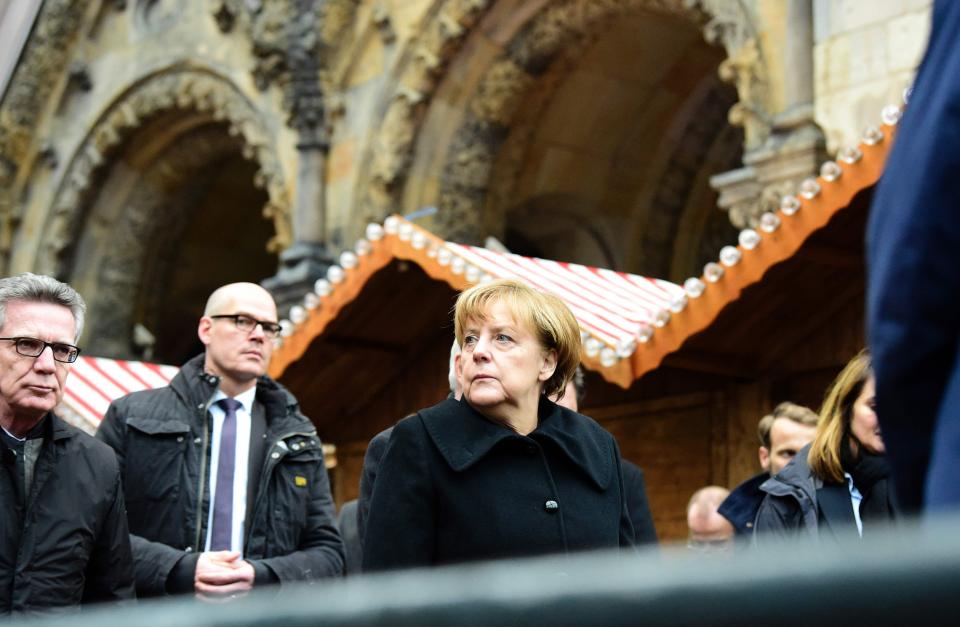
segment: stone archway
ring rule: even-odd
[[[623,16],[642,14],[671,15],[690,24],[708,43],[722,45],[717,71],[734,86],[738,97],[731,101],[730,118],[746,128],[745,145],[761,144],[768,129],[765,125],[765,68],[750,14],[740,2],[627,0],[582,1],[578,0],[518,2],[478,0],[474,2],[439,2],[421,37],[414,40],[395,74],[398,88],[384,106],[381,125],[369,150],[368,169],[359,179],[364,217],[434,205],[442,210],[430,226],[448,238],[475,242],[487,234],[503,234],[502,216],[491,215],[490,198],[496,163],[503,160],[523,113],[547,98],[558,67],[569,63],[575,52],[591,45],[604,24]],[[456,132],[437,131],[432,109],[442,110],[447,127],[457,115]],[[464,45],[472,57],[465,63],[457,56]],[[493,45],[502,46],[499,54],[477,52]],[[457,91],[472,90],[466,97]],[[494,23],[498,18],[510,25]]]
[[[57,276],[66,276],[85,212],[91,184],[99,170],[107,164],[112,152],[146,123],[165,112],[178,112],[185,118],[226,122],[230,135],[242,138],[242,154],[259,165],[253,181],[257,187],[265,190],[269,199],[263,209],[263,216],[273,221],[277,233],[268,245],[271,251],[278,251],[290,243],[290,205],[285,181],[271,134],[261,121],[255,106],[228,80],[210,71],[187,67],[175,67],[143,78],[117,97],[92,128],[72,158],[58,187],[44,231],[45,235],[36,267],[42,272]]]
[[[209,290],[232,280],[260,280],[275,272],[277,250],[290,241],[287,192],[270,135],[252,104],[226,80],[203,70],[175,68],[141,80],[115,101],[100,119],[70,163],[49,218],[38,267],[70,281],[88,297],[91,321],[84,340],[99,354],[121,357],[143,356],[144,341],[134,342],[134,327],[149,331],[155,337],[158,360],[178,362],[195,350],[195,323]]]

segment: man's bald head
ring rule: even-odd
[[[203,315],[208,316],[227,314],[231,314],[239,301],[245,301],[251,298],[261,302],[268,300],[274,304],[274,314],[276,309],[273,297],[268,291],[258,284],[246,282],[240,282],[225,285],[215,290],[209,297],[205,307]]]
[[[713,549],[722,548],[732,541],[734,530],[731,524],[716,511],[729,494],[729,490],[719,486],[709,486],[696,491],[688,503],[687,512],[687,520],[689,531],[688,546],[699,549]]]
[[[208,299],[204,314],[199,323],[198,336],[206,348],[204,369],[209,373],[220,377],[220,389],[229,396],[233,397],[255,385],[258,377],[266,373],[274,346],[272,338],[276,332],[277,318],[276,304],[271,294],[259,285],[252,283],[233,283],[216,289]]]

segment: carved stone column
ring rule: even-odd
[[[781,32],[777,31],[778,47],[765,52],[780,55],[780,66],[785,69],[779,113],[769,114],[770,88],[763,79],[766,73],[765,62],[757,43],[758,36],[749,22],[752,18],[746,10],[731,12],[731,7],[741,2],[727,2],[722,28],[716,38],[725,40],[729,57],[720,68],[721,76],[737,85],[741,100],[738,106],[751,114],[748,118],[738,119],[737,107],[731,111],[731,122],[743,123],[748,131],[742,168],[718,174],[711,178],[711,186],[720,193],[718,203],[721,209],[728,211],[732,223],[739,228],[754,225],[763,212],[776,209],[782,196],[795,193],[800,181],[814,174],[826,155],[824,135],[814,122],[813,92],[813,7],[809,0],[787,0]],[[758,85],[763,89],[747,92],[743,86]],[[751,124],[764,124],[762,132],[749,128]],[[747,35],[729,36],[730,31],[740,31]],[[761,80],[747,81],[744,77],[759,76]],[[738,49],[729,44],[740,41]],[[768,28],[773,30],[779,26],[770,24]]]
[[[243,5],[249,13],[249,28],[258,62],[254,72],[258,86],[265,90],[273,80],[283,91],[285,108],[288,114],[287,124],[297,132],[298,163],[292,219],[293,244],[280,254],[280,266],[276,275],[263,281],[263,285],[273,293],[283,314],[311,288],[316,280],[324,275],[333,261],[326,239],[325,185],[324,176],[329,145],[320,76],[320,60],[323,54],[321,39],[321,10],[325,0],[289,0],[266,2],[251,0]],[[221,2],[215,15],[222,29],[232,29],[234,15],[241,10],[235,3]]]

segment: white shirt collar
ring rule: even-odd
[[[248,415],[252,415],[252,408],[256,394],[256,384],[249,389],[232,398],[234,398],[241,403],[243,409]],[[215,403],[221,399],[229,397],[219,388],[214,396],[213,402]]]

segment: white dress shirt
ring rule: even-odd
[[[242,404],[236,412],[237,425],[233,493],[233,505],[231,543],[230,549],[243,553],[245,515],[246,511],[249,453],[253,405],[256,393],[255,386],[233,398]],[[211,451],[209,481],[210,503],[207,524],[207,535],[205,543],[205,551],[210,551],[211,533],[219,463],[220,442],[225,413],[223,408],[216,402],[228,396],[218,389],[209,409],[212,419]]]
[[[855,485],[852,476],[848,473],[844,473],[848,488],[851,497],[851,501],[859,535],[862,537],[862,522],[860,508],[863,499],[862,495]]]

